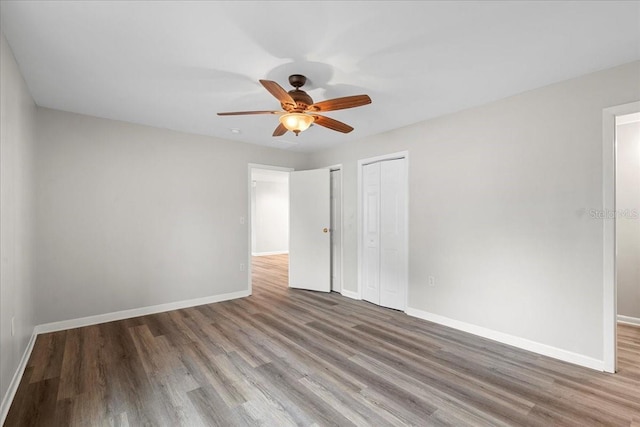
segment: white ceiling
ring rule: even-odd
[[[2,27],[37,104],[45,107],[299,151],[313,151],[488,102],[548,84],[640,59],[640,1],[506,2],[288,2],[239,2],[49,1],[2,1],[0,8]],[[257,81],[270,78],[290,90],[286,77],[297,72],[310,78],[306,89],[315,100],[365,93],[372,97],[372,105],[326,114],[356,128],[347,135],[316,126],[296,137],[291,133],[275,139],[271,135],[278,122],[276,115],[220,117],[215,112],[279,108],[279,104]],[[242,131],[233,135],[232,127]]]

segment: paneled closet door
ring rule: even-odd
[[[379,286],[380,290],[380,300],[379,305],[400,310],[406,309],[407,266],[406,217],[406,161],[404,158],[380,162],[380,215],[379,238],[380,256],[379,260],[380,268]]]
[[[363,196],[362,204],[363,210],[363,246],[362,283],[363,287],[362,294],[362,299],[380,305],[380,289],[379,285],[380,277],[380,237],[379,233],[380,227],[380,163],[375,163],[363,166],[362,174]]]

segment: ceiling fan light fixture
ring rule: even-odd
[[[304,131],[309,128],[314,121],[314,117],[308,114],[300,113],[289,113],[281,116],[279,120],[288,130],[294,132],[297,136],[300,132]]]
[[[307,129],[313,124],[346,134],[354,130],[354,128],[337,120],[318,114],[330,111],[354,108],[366,105],[372,102],[368,95],[353,95],[316,102],[304,91],[299,88],[306,82],[306,77],[301,75],[291,75],[289,81],[295,89],[288,92],[280,86],[277,82],[268,80],[259,80],[263,87],[280,102],[282,110],[263,110],[228,112],[218,112],[219,116],[255,115],[268,114],[280,115],[278,125],[272,133],[272,137],[280,137],[290,131],[297,135]]]

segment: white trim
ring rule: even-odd
[[[632,317],[618,314],[617,317],[617,322],[621,324],[631,325],[640,326],[640,318]]]
[[[340,243],[340,259],[340,275],[341,287],[340,294],[343,294],[344,286],[344,233],[345,235],[344,219],[344,172],[342,164],[337,164],[327,167],[330,172],[340,170],[340,194],[341,198],[340,202],[341,206],[340,215],[341,234]]]
[[[287,254],[289,253],[288,250],[286,251],[277,251],[257,252],[252,252],[251,256],[265,256],[278,255]]]
[[[363,250],[362,240],[363,236],[362,229],[363,223],[362,200],[362,170],[365,165],[387,160],[404,159],[406,163],[405,168],[405,189],[406,193],[405,202],[405,221],[406,267],[406,282],[405,296],[406,300],[405,305],[405,312],[408,308],[409,280],[409,226],[409,209],[410,205],[409,196],[409,151],[402,151],[358,160],[357,165],[357,292],[356,290],[357,299],[362,299],[362,272]]]
[[[393,160],[405,158],[408,158],[408,151],[400,151],[402,152],[397,152],[368,158],[364,159],[358,160],[358,166],[359,168],[364,165],[370,164],[388,160]]]
[[[248,241],[248,245],[246,269],[248,275],[247,280],[247,287],[248,295],[252,294],[252,239],[251,240],[252,232],[252,213],[251,215],[252,207],[252,169],[276,170],[277,171],[290,172],[294,170],[294,168],[251,163],[248,163],[247,187],[248,191],[247,190],[248,205],[247,207],[248,211],[246,223],[248,233],[247,237]]]
[[[245,297],[250,295],[246,289],[241,291],[199,298],[138,308],[73,319],[38,325],[35,328],[35,334],[47,333],[109,322],[169,311],[224,301]]]
[[[603,351],[604,371],[612,373],[616,371],[617,365],[617,339],[616,325],[617,321],[616,278],[616,223],[615,215],[610,218],[605,216],[603,223]],[[603,123],[602,167],[603,173],[602,183],[603,211],[613,212],[615,208],[615,173],[616,161],[615,136],[616,116],[640,112],[640,101],[626,104],[603,109],[602,117]]]
[[[546,356],[574,364],[600,371],[604,371],[604,365],[603,361],[599,360],[583,355],[555,347],[522,338],[490,329],[456,320],[417,309],[407,307],[406,314],[415,317],[449,327],[498,342]]]
[[[363,208],[362,203],[363,193],[362,189],[363,181],[363,172],[364,160],[359,160],[357,164],[357,199],[356,224],[357,246],[357,288],[355,293],[356,299],[362,299],[362,279],[363,257],[363,249],[362,245],[363,233],[362,227],[363,219]]]
[[[406,284],[405,295],[405,312],[409,305],[409,276],[410,272],[409,267],[410,249],[409,244],[410,234],[409,236],[410,222],[409,220],[410,194],[409,190],[410,180],[409,172],[410,166],[409,154],[407,150],[405,153],[405,193],[405,243],[405,273]]]
[[[640,112],[629,114],[618,116],[616,118],[616,126],[621,125],[629,124],[633,123],[640,122]]]
[[[36,335],[35,328],[30,339],[12,379],[0,405],[0,426],[4,424],[5,421],[23,375],[27,364],[34,346],[37,334]]]
[[[361,300],[361,298],[360,293],[347,290],[343,287],[342,292],[341,291],[342,296],[357,300]]]

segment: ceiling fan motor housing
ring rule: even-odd
[[[307,78],[303,75],[298,74],[294,74],[289,76],[289,82],[291,85],[297,89],[303,86],[306,82]]]
[[[291,97],[296,103],[296,107],[290,111],[301,112],[307,109],[313,102],[312,98],[304,91],[297,89],[288,92]],[[287,110],[284,103],[282,105],[283,109]]]
[[[307,79],[305,76],[298,74],[294,74],[289,76],[289,82],[295,89],[288,92],[288,93],[295,102],[296,104],[294,108],[291,108],[291,106],[281,102],[282,107],[285,111],[292,112],[302,112],[306,110],[309,106],[313,104],[312,98],[304,91],[299,89],[301,87],[306,83]]]

